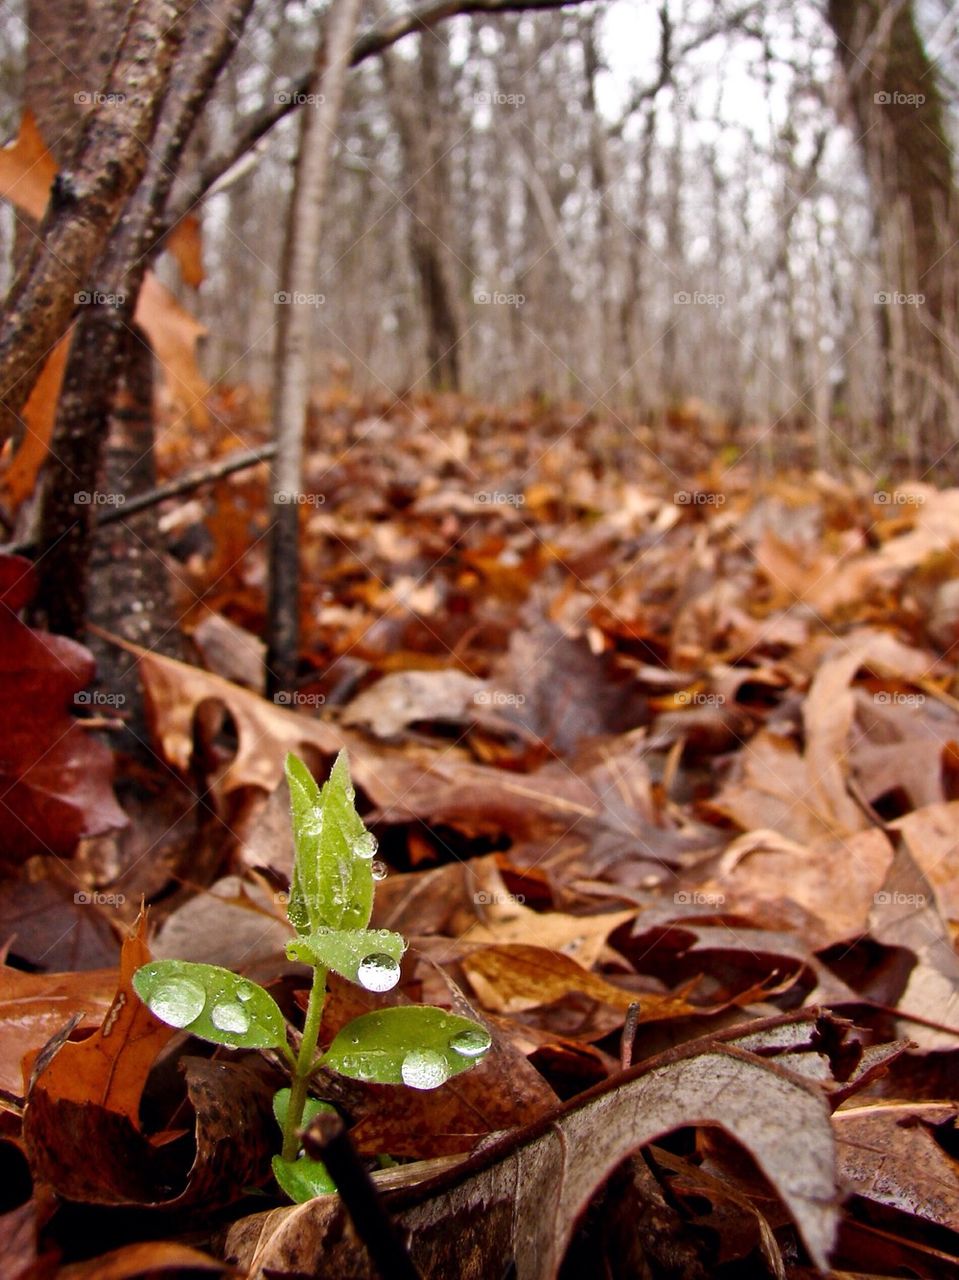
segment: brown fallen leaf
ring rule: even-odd
[[[0,860],[21,861],[35,854],[72,855],[79,839],[124,826],[127,821],[112,792],[113,757],[109,749],[91,736],[69,712],[74,696],[92,680],[96,666],[88,649],[71,640],[29,629],[16,614],[33,595],[36,583],[32,564],[19,556],[0,556],[0,691],[5,711],[5,728],[0,747],[0,785],[4,797],[0,807]]]
[[[176,1032],[155,1018],[132,989],[132,978],[135,971],[152,958],[146,943],[146,913],[139,917],[133,934],[125,940],[121,953],[119,981],[114,998],[98,1031],[80,1043],[65,1043],[35,1082],[33,1088],[44,1092],[51,1101],[70,1100],[79,1103],[94,1103],[106,1110],[127,1117],[135,1129],[139,1129],[139,1109],[142,1092],[156,1056]]]
[[[267,1073],[263,1062],[182,1059],[189,1101],[195,1114],[195,1154],[188,1170],[177,1143],[155,1145],[124,1115],[95,1103],[51,1098],[41,1088],[32,1090],[24,1115],[24,1137],[34,1178],[51,1186],[63,1199],[102,1205],[136,1205],[176,1209],[197,1205],[210,1209],[230,1203],[246,1189],[263,1184],[270,1175],[270,1157],[275,1149],[276,1127],[271,1110],[272,1095],[280,1081],[274,1073]]]
[[[839,1110],[833,1118],[840,1174],[852,1192],[866,1201],[916,1216],[926,1223],[954,1231],[959,1218],[959,1171],[955,1153],[950,1154],[937,1142],[933,1131],[937,1125],[953,1128],[957,1112],[955,1103],[913,1103],[874,1103]]]
[[[639,1005],[641,1021],[675,1018],[698,1011],[685,998],[685,994],[665,995],[632,992],[616,986],[585,968],[568,956],[541,946],[504,944],[482,948],[465,957],[461,963],[482,1004],[497,1012],[517,1012],[548,1004],[570,993],[576,992],[625,1010],[635,1003]]]
[[[176,1276],[179,1272],[221,1274],[231,1271],[229,1266],[190,1246],[168,1241],[150,1241],[127,1245],[92,1259],[60,1267],[57,1280],[136,1280],[140,1277],[153,1279],[167,1275]]]
[[[77,1029],[86,1030],[99,1026],[111,1004],[116,988],[116,969],[106,969],[81,972],[41,974],[27,973],[2,965],[0,972],[0,1090],[17,1098],[23,1094],[22,1061],[25,1055],[39,1050],[69,1023],[71,1017],[78,1016]]]
[[[732,1046],[704,1048],[701,1041],[600,1085],[536,1124],[510,1134],[444,1172],[433,1174],[415,1165],[374,1175],[402,1231],[409,1232],[411,1257],[425,1275],[456,1275],[462,1280],[481,1280],[504,1273],[512,1262],[517,1280],[554,1280],[575,1225],[600,1186],[626,1157],[665,1133],[693,1124],[717,1124],[752,1155],[785,1205],[815,1265],[825,1271],[838,1219],[834,1145],[828,1109],[817,1087]],[[249,1280],[259,1280],[294,1268],[308,1274],[320,1270],[346,1280],[372,1280],[375,1271],[338,1198],[328,1197],[240,1220],[227,1232],[226,1257],[244,1267]]]

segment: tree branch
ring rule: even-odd
[[[427,30],[452,17],[477,13],[496,13],[531,11],[549,11],[587,3],[598,3],[600,0],[429,0],[418,7],[378,24],[357,38],[353,45],[349,66],[354,67],[384,51],[411,33]],[[204,198],[217,181],[235,165],[282,119],[294,111],[310,89],[315,69],[306,73],[285,92],[277,94],[273,103],[250,116],[240,134],[230,146],[208,160],[191,185],[193,189],[183,192],[168,210],[164,230],[169,231]]]

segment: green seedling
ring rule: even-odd
[[[296,1203],[336,1190],[323,1164],[302,1154],[298,1135],[317,1113],[334,1108],[309,1094],[311,1081],[322,1066],[361,1081],[432,1089],[475,1065],[491,1046],[491,1035],[478,1023],[436,1007],[407,1005],[364,1014],[342,1028],[324,1053],[316,1051],[329,971],[377,993],[397,984],[406,940],[392,931],[369,929],[375,883],[386,871],[374,858],[377,843],[357,813],[346,753],[341,751],[325,784],[320,788],[302,761],[290,754],[285,768],[290,788],[295,855],[287,912],[297,935],[286,945],[289,958],[312,966],[313,977],[299,1051],[291,1050],[283,1013],[268,992],[259,985],[218,966],[175,960],[158,960],[141,967],[133,977],[134,990],[159,1020],[211,1042],[234,1049],[274,1049],[290,1068],[291,1083],[274,1097],[274,1113],[282,1133],[282,1150],[272,1161],[278,1186]]]

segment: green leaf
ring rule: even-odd
[[[210,1042],[237,1048],[272,1048],[286,1046],[286,1025],[279,1007],[262,987],[222,967],[177,960],[158,960],[141,967],[133,976],[133,988],[155,1016],[168,1025],[183,1029]]]
[[[277,1155],[272,1158],[272,1170],[277,1183],[287,1196],[295,1203],[305,1203],[318,1196],[336,1193],[337,1188],[322,1162],[303,1156],[294,1161],[288,1161]]]
[[[325,1112],[336,1114],[336,1108],[327,1102],[308,1096],[305,1101],[302,1122],[303,1129],[319,1114]],[[290,1087],[283,1087],[276,1092],[273,1099],[273,1113],[282,1132],[285,1127],[291,1091]]]
[[[475,1065],[490,1047],[491,1037],[483,1027],[472,1020],[429,1006],[404,1006],[372,1012],[356,1018],[339,1032],[321,1062],[350,1078],[381,1083],[402,1084],[421,1089],[432,1089]]]
[[[272,1166],[278,1185],[296,1203],[303,1203],[315,1196],[334,1193],[336,1186],[322,1162],[301,1155],[294,1161],[288,1161],[279,1156],[273,1157]],[[290,1087],[277,1090],[273,1100],[274,1114],[282,1132],[285,1126],[291,1093]],[[337,1113],[331,1104],[308,1096],[305,1101],[302,1122],[303,1127],[307,1126],[315,1116],[323,1112]]]
[[[327,782],[320,789],[303,762],[292,754],[287,756],[286,769],[291,799],[295,854],[288,915],[299,935],[314,933],[324,929],[365,929],[372,911],[373,893],[372,859],[376,849],[376,840],[366,829],[355,807],[355,793],[351,782],[346,751],[339,752]]]
[[[288,958],[333,971],[371,991],[386,991],[395,986],[400,976],[400,960],[407,944],[401,935],[387,930],[322,930],[291,940],[285,948]]]

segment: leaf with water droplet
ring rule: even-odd
[[[369,990],[388,990],[395,986],[400,974],[400,960],[406,948],[406,943],[402,935],[386,930],[321,930],[290,940],[286,949],[288,958],[336,972],[350,981],[364,986]],[[372,985],[378,981],[383,985]]]
[[[210,1042],[236,1048],[270,1048],[286,1045],[286,1028],[282,1013],[270,995],[261,987],[222,967],[177,960],[157,960],[137,969],[132,981],[137,994],[158,1019]]]
[[[324,928],[340,929],[365,928],[372,912],[373,892],[372,860],[376,850],[376,842],[357,812],[346,752],[341,750],[324,785],[320,788],[304,763],[291,753],[286,759],[286,772],[290,789],[295,853],[288,914],[298,934],[305,935]]]
[[[451,1073],[446,1058],[443,1054],[431,1049],[415,1049],[408,1052],[401,1063],[401,1074],[403,1082],[409,1087],[425,1090],[431,1090],[446,1082]]]
[[[381,1010],[361,1015],[339,1031],[323,1060],[324,1064],[351,1078],[390,1084],[406,1084],[416,1088],[431,1089],[476,1065],[492,1043],[489,1034],[479,1023],[436,1007],[412,1005]],[[475,1053],[464,1053],[454,1042],[475,1047]],[[468,1042],[461,1039],[468,1033],[472,1037]]]

